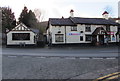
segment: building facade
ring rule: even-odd
[[[23,24],[24,23],[21,23],[18,25],[10,31],[7,33],[7,45],[25,45],[23,46],[28,45],[36,45],[36,33],[34,32]]]
[[[113,43],[117,41],[116,33],[118,32],[118,23],[115,22],[104,18],[86,18],[74,17],[70,17],[68,18],[50,18],[49,21],[47,31],[47,39],[50,44],[68,44],[85,43],[97,43],[102,44],[106,43],[106,41],[105,39],[106,37],[109,43]]]

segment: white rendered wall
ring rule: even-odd
[[[116,34],[118,29],[117,26],[110,26],[111,33],[112,32],[114,32],[115,40],[112,40],[112,36],[114,35],[111,35],[111,41],[109,42],[117,42],[117,39]]]
[[[29,31],[16,31],[18,32],[14,31],[10,31],[7,35],[7,45],[19,45],[20,43],[31,44],[35,44],[34,39],[35,34],[33,32]],[[25,40],[21,41],[17,40],[12,40],[12,33],[30,33],[30,40]]]
[[[50,31],[52,38],[52,43],[55,43],[53,44],[57,43],[58,44],[65,43],[65,26],[52,26],[50,27]],[[64,38],[64,42],[55,42],[55,34],[63,34],[64,36],[63,40]],[[61,33],[58,33],[58,31],[61,31]]]
[[[48,30],[50,31],[52,38],[52,42],[53,44],[57,44],[72,43],[91,43],[91,41],[85,41],[85,35],[92,35],[92,34],[95,30],[96,28],[101,27],[103,27],[106,31],[106,26],[102,25],[91,25],[91,32],[85,32],[85,25],[83,24],[84,25],[78,24],[77,27],[77,31],[71,31],[71,26],[51,26],[51,24]],[[55,34],[63,34],[64,36],[64,42],[55,42]],[[115,35],[117,32],[117,26],[110,26],[110,30],[115,32],[114,33]],[[69,35],[69,33],[73,33],[71,32],[81,33],[80,34],[81,35]],[[112,38],[112,34],[111,37],[111,41],[110,42],[116,42],[116,35],[113,36],[115,36],[115,40],[113,41]],[[83,36],[83,41],[80,41],[80,36]],[[58,33],[58,31],[61,31],[61,33]],[[83,31],[83,33],[82,33],[79,32]],[[65,38],[66,36],[66,40],[65,42]],[[66,33],[65,31],[66,29]]]

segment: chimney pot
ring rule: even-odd
[[[108,19],[109,19],[109,13],[106,11],[102,14],[103,18]]]
[[[74,10],[72,8],[70,11],[70,17],[74,17]]]

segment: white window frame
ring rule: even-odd
[[[64,34],[55,34],[55,42],[64,42]]]
[[[85,25],[85,32],[91,32],[91,25]]]
[[[77,26],[71,26],[71,31],[77,31]]]

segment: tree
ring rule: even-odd
[[[20,24],[21,22],[24,23],[27,27],[28,25],[28,10],[26,6],[25,6],[20,15],[19,20]]]
[[[28,15],[28,26],[31,27],[36,28],[37,24],[37,20],[35,15],[34,12],[33,13],[30,9]]]
[[[11,8],[7,7],[2,7],[2,32],[5,33],[7,28],[8,29],[10,30],[16,26],[16,21],[14,13],[13,13]]]
[[[21,22],[25,24],[27,26],[31,28],[36,28],[37,24],[37,20],[35,15],[33,11],[32,13],[32,10],[29,10],[28,12],[28,8],[25,6],[21,13],[19,18],[19,22]]]

